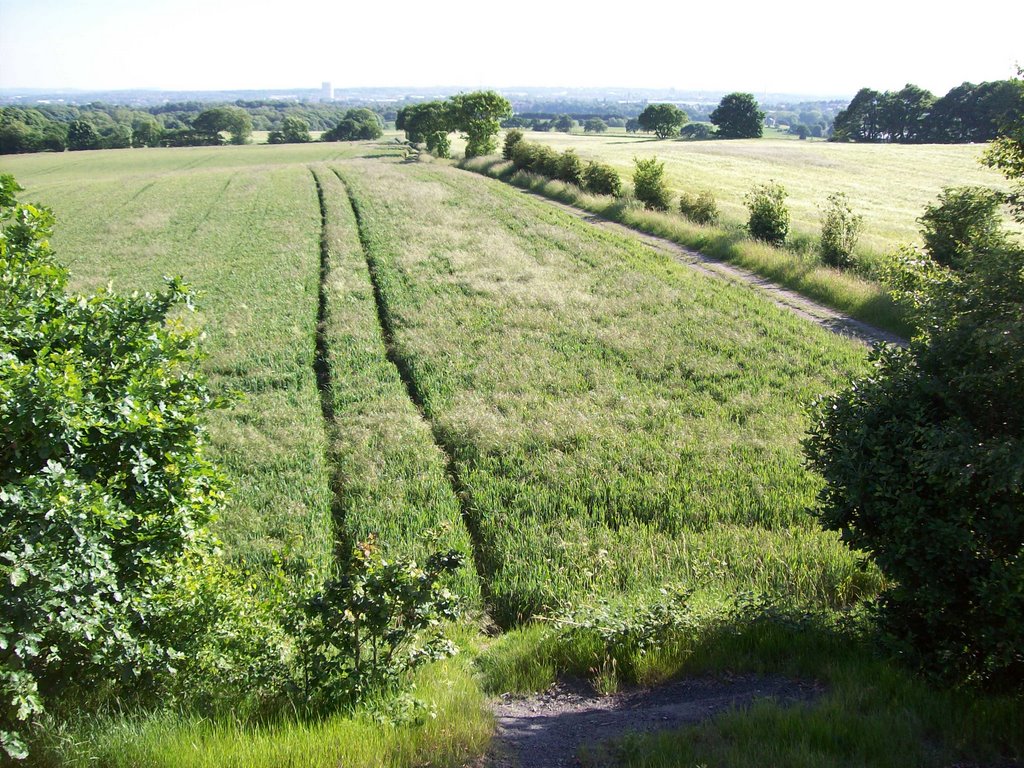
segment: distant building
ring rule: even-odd
[[[329,101],[333,100],[333,89],[331,83],[328,81],[323,81],[321,87],[321,101]]]

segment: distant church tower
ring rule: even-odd
[[[329,101],[333,100],[333,89],[331,83],[328,81],[323,81],[321,87],[321,101]]]

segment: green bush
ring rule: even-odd
[[[719,211],[713,194],[707,189],[695,195],[683,192],[680,197],[680,213],[689,220],[702,225],[715,225],[719,219]]]
[[[921,232],[927,252],[936,261],[946,266],[962,267],[965,257],[978,251],[997,249],[1003,246],[1005,238],[1002,232],[999,210],[1004,197],[998,192],[981,187],[946,187],[939,195],[938,203],[926,206],[924,214],[917,220],[922,226]]]
[[[580,159],[574,150],[570,149],[563,152],[559,158],[557,173],[555,177],[559,180],[572,184],[579,187],[583,187],[584,175],[584,168]]]
[[[408,558],[386,558],[373,537],[357,545],[338,578],[327,580],[316,593],[300,601],[301,612],[294,614],[288,628],[295,638],[306,706],[313,712],[325,713],[355,704],[367,696],[394,688],[405,673],[426,661],[448,656],[455,650],[441,631],[441,622],[459,617],[459,599],[442,585],[443,577],[462,566],[462,556],[456,552],[433,554],[422,569]]]
[[[830,266],[845,268],[853,265],[853,252],[863,225],[863,217],[853,213],[845,193],[834,193],[828,196],[826,204],[820,211],[821,225],[820,254],[824,263]]]
[[[531,171],[535,164],[538,145],[524,141],[518,141],[512,149],[512,155],[511,159],[515,168],[524,171]]]
[[[533,162],[529,170],[540,175],[553,179],[558,178],[561,162],[561,157],[559,153],[552,148],[545,145],[539,145],[535,147],[533,155]]]
[[[1024,682],[1024,387],[1024,250],[1008,247],[962,253],[960,269],[952,270],[917,252],[904,252],[892,266],[888,278],[918,329],[908,349],[881,347],[872,354],[873,373],[839,394],[821,400],[806,446],[810,465],[825,478],[818,514],[824,527],[840,532],[851,547],[869,553],[891,584],[879,598],[880,619],[900,651],[935,671],[962,679],[1018,686]]]
[[[583,172],[583,186],[585,190],[593,194],[602,195],[609,195],[617,197],[621,196],[621,180],[617,171],[609,165],[590,161]]]
[[[745,196],[744,202],[749,211],[748,230],[751,236],[773,245],[780,246],[784,244],[789,230],[790,216],[788,208],[785,204],[786,191],[780,184],[773,182],[757,185]]]
[[[105,292],[84,296],[67,291],[68,272],[54,260],[49,244],[54,219],[49,210],[16,202],[19,188],[11,176],[0,176],[0,420],[4,435],[0,449],[0,642],[0,743],[10,756],[25,753],[19,733],[44,708],[102,688],[138,684],[174,663],[181,638],[168,631],[164,605],[175,590],[182,563],[203,545],[202,529],[223,497],[223,478],[204,457],[204,414],[216,404],[198,367],[197,333],[170,319],[170,314],[190,302],[191,296],[176,279],[161,293],[121,297]]]
[[[321,141],[347,141],[370,140],[380,138],[382,134],[382,128],[379,116],[371,110],[364,108],[356,108],[347,111],[337,125],[324,133],[321,137]]]
[[[524,139],[524,135],[522,131],[517,129],[511,129],[506,132],[503,147],[503,156],[505,160],[513,160],[515,149]]]
[[[670,194],[664,180],[664,163],[659,162],[653,157],[648,159],[634,158],[635,167],[633,176],[634,190],[635,197],[649,209],[667,211],[670,205]]]

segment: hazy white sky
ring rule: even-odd
[[[867,0],[846,4],[823,0],[743,1],[717,0],[627,2],[623,0],[448,0],[440,3],[319,0],[0,0],[0,88],[32,87],[105,89],[148,88],[189,90],[316,87],[325,79],[337,86],[574,86],[675,87],[681,90],[737,90],[850,95],[862,86],[890,90],[910,81],[941,94],[959,82],[1009,78],[1024,59],[1024,3],[1019,0],[980,0],[945,11],[943,0]]]

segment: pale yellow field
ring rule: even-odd
[[[674,192],[710,189],[715,194],[725,222],[741,223],[747,219],[742,197],[754,184],[775,180],[786,186],[795,231],[815,235],[819,229],[819,207],[830,192],[846,192],[855,210],[864,216],[865,228],[860,247],[866,252],[887,253],[906,243],[919,243],[917,220],[926,204],[934,200],[943,187],[953,185],[983,185],[1005,190],[1003,176],[979,164],[984,145],[876,145],[802,141],[785,138],[701,142],[661,141],[645,136],[563,134],[526,131],[526,140],[549,145],[560,151],[573,148],[584,158],[604,160],[618,169],[625,180],[631,179],[634,157],[645,158],[655,156],[665,162],[667,182]],[[461,153],[461,144],[455,144],[453,154]]]

